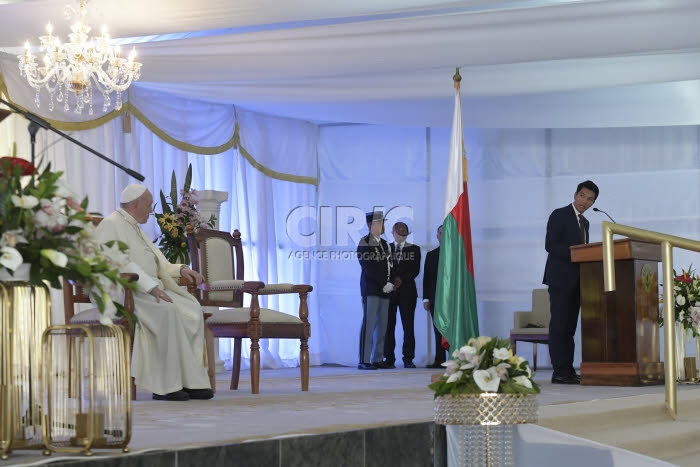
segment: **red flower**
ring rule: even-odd
[[[692,284],[693,280],[689,273],[684,273],[683,275],[677,276],[675,277],[675,281],[682,282],[690,284]]]
[[[20,167],[22,171],[20,175],[25,176],[32,175],[37,169],[28,161],[24,159],[15,157],[6,156],[0,158],[0,166],[2,169],[0,172],[0,176],[4,176],[3,175],[6,170],[10,174],[14,172],[14,167]]]

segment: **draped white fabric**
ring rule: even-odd
[[[399,218],[406,220],[412,233],[408,240],[421,246],[423,254],[436,246],[435,229],[441,222],[449,138],[448,129],[354,125],[317,126],[303,122],[254,115],[240,119],[241,141],[253,158],[257,154],[271,164],[304,164],[306,170],[319,172],[319,186],[270,178],[249,163],[235,148],[214,156],[190,154],[164,143],[143,125],[134,120],[131,133],[123,134],[121,119],[73,136],[147,176],[146,184],[155,193],[168,186],[172,169],[182,182],[188,161],[193,163],[195,188],[229,191],[229,201],[223,204],[220,227],[227,230],[237,228],[243,233],[248,277],[269,282],[309,282],[316,288],[310,297],[312,363],[356,364],[360,320],[359,265],[349,253],[355,250],[355,237],[364,233],[362,213],[378,205],[391,210],[386,230]],[[465,142],[469,163],[469,182],[479,314],[481,333],[506,336],[512,324],[512,311],[528,308],[531,288],[540,287],[545,259],[544,234],[546,220],[551,210],[572,201],[577,182],[590,178],[602,188],[596,206],[610,213],[617,222],[690,238],[700,238],[700,129],[696,126],[587,129],[465,129]],[[114,208],[119,190],[132,179],[49,132],[39,132],[38,155],[63,170],[75,193],[89,195],[91,208],[107,214]],[[264,342],[265,366],[295,365],[299,350],[295,342]],[[428,363],[431,335],[428,317],[419,304],[416,315],[417,364]],[[14,115],[0,126],[0,144],[17,139],[23,156],[29,155],[23,120]],[[698,263],[696,254],[674,251],[676,269]],[[599,241],[602,215],[590,211],[591,241]],[[296,300],[267,303],[288,312],[296,312]],[[305,206],[312,215],[288,221],[291,211]],[[312,246],[304,247],[291,234],[302,233],[313,239]],[[153,239],[156,233],[152,223],[144,226]],[[224,343],[222,352],[226,358],[231,349]],[[397,326],[397,342],[401,342],[401,326]],[[333,256],[322,256],[323,251],[338,253]]]

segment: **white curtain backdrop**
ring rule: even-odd
[[[146,185],[155,193],[168,186],[172,170],[183,181],[188,161],[194,164],[193,188],[228,191],[230,200],[222,205],[220,229],[238,229],[243,233],[247,277],[268,282],[305,282],[315,286],[310,298],[312,363],[356,364],[360,322],[359,265],[345,253],[355,251],[355,239],[364,233],[362,213],[380,205],[390,212],[387,239],[394,220],[405,219],[412,232],[408,240],[421,246],[423,255],[436,246],[435,229],[441,222],[450,130],[441,128],[340,125],[319,126],[305,122],[223,109],[213,112],[209,106],[189,105],[180,112],[194,122],[206,121],[211,115],[239,120],[214,123],[216,139],[208,140],[200,130],[188,145],[229,140],[238,121],[241,147],[205,157],[173,147],[133,118],[131,133],[124,133],[121,117],[93,130],[72,133],[76,138],[146,176]],[[507,336],[515,310],[529,309],[530,289],[540,287],[545,260],[544,237],[546,220],[551,211],[572,201],[577,182],[591,178],[602,189],[596,206],[612,214],[616,222],[694,239],[700,239],[700,129],[696,126],[584,129],[465,129],[465,141],[469,165],[469,181],[477,297],[481,334]],[[76,194],[89,196],[91,210],[107,213],[114,209],[120,190],[134,180],[84,151],[42,129],[38,136],[37,155],[63,171]],[[30,156],[25,122],[15,114],[0,126],[0,154],[6,153],[13,139],[19,142],[21,156]],[[264,342],[264,366],[297,365],[298,347],[294,342]],[[416,364],[430,363],[431,336],[429,319],[418,303],[416,314]],[[700,264],[696,253],[674,251],[675,269]],[[601,214],[590,212],[591,241],[599,241]],[[266,304],[296,314],[296,300]],[[299,206],[315,215],[287,222],[291,213]],[[312,246],[301,246],[292,234],[316,235]],[[62,315],[60,295],[54,298],[54,320],[59,321]],[[318,185],[294,182],[294,176],[318,179]],[[166,127],[167,118],[152,116],[148,119]],[[152,222],[144,227],[153,238],[157,234]],[[222,356],[228,359],[230,348],[222,342]],[[402,341],[401,326],[397,326],[397,343]],[[419,297],[422,292],[422,273],[418,279]],[[187,139],[175,131],[169,137]],[[275,176],[280,172],[289,175],[286,180]],[[547,365],[546,352],[541,352],[543,365]],[[529,345],[521,349],[528,359]]]

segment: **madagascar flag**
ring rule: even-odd
[[[469,338],[479,336],[474,275],[466,168],[466,160],[464,152],[461,102],[459,88],[459,82],[455,80],[455,103],[448,169],[444,217],[440,250],[434,317],[436,327],[446,339],[453,350],[467,343]]]

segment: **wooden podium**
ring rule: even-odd
[[[616,291],[605,293],[604,284],[602,242],[571,246],[571,262],[580,263],[581,301],[581,330],[582,348],[581,385],[634,386],[664,384],[664,369],[660,357],[658,316],[659,312],[658,283],[658,264],[661,260],[661,245],[630,239],[622,239],[614,242]]]

